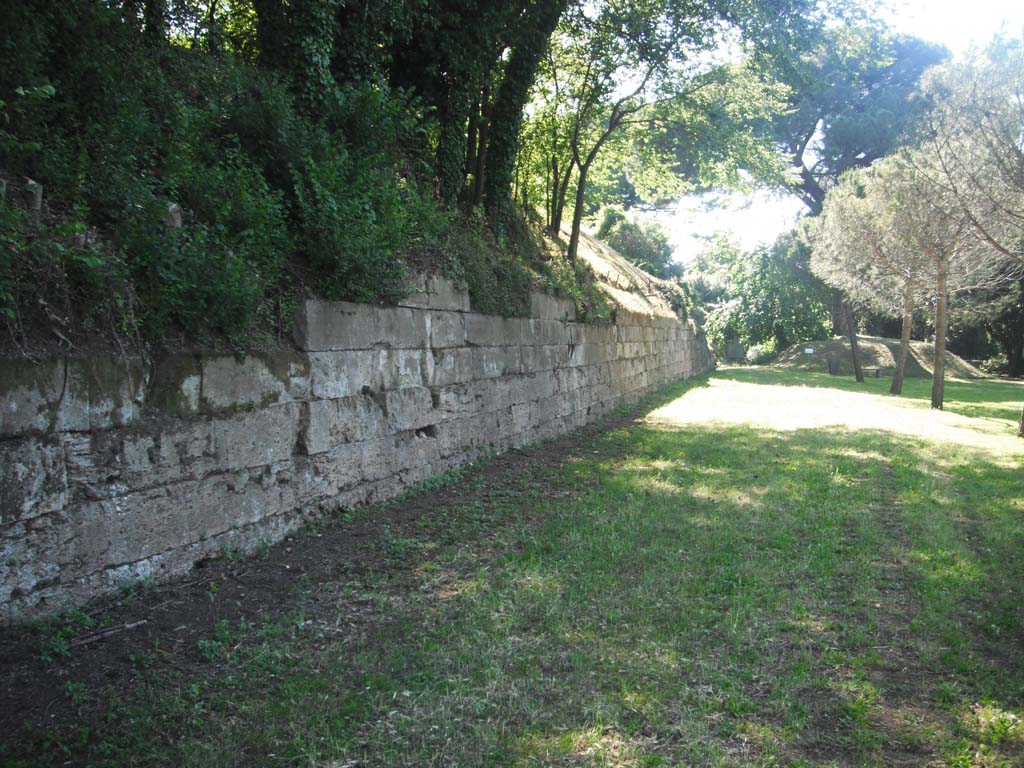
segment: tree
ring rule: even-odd
[[[815,39],[803,47],[776,47],[774,59],[779,79],[791,88],[789,109],[768,126],[797,172],[797,178],[786,187],[804,203],[812,217],[821,213],[826,194],[842,174],[850,169],[868,167],[875,161],[896,151],[926,105],[919,95],[920,78],[927,69],[948,57],[946,49],[913,37],[897,36],[877,24],[855,19],[848,23],[824,26],[814,31]],[[850,332],[843,294],[837,290],[833,295],[833,333]]]
[[[794,231],[781,236],[772,247],[760,247],[751,252],[743,252],[730,242],[721,238],[714,242],[687,269],[685,278],[699,298],[710,307],[706,328],[713,345],[720,348],[732,338],[748,345],[767,345],[777,352],[796,343],[820,338],[826,332],[827,292],[807,268],[810,248],[803,225]]]
[[[628,217],[618,209],[608,208],[604,213],[596,237],[606,242],[620,254],[647,272],[663,279],[675,278],[682,276],[682,266],[672,260],[673,249],[663,229],[656,223],[642,221]]]
[[[810,263],[812,271],[826,283],[847,295],[852,303],[870,307],[884,315],[900,315],[902,319],[900,347],[890,393],[901,394],[915,309],[927,296],[927,264],[920,251],[907,247],[896,235],[904,228],[898,218],[902,209],[891,205],[885,194],[883,169],[880,164],[874,169],[848,171],[828,193],[821,215],[817,217],[812,230],[815,245]]]
[[[747,7],[739,21],[729,15],[737,9],[713,3],[680,4],[666,0],[648,0],[643,3],[607,0],[571,6],[560,24],[540,72],[528,135],[538,145],[525,154],[534,164],[525,175],[542,179],[549,229],[557,234],[570,190],[574,191],[568,255],[575,259],[583,217],[595,202],[588,197],[591,179],[605,150],[614,145],[616,160],[628,155],[642,155],[644,168],[664,169],[660,176],[717,181],[747,166],[759,174],[768,173],[777,184],[785,172],[769,139],[752,132],[750,123],[766,119],[781,106],[781,93],[750,57],[740,64],[717,64],[706,52],[720,41],[723,24],[741,32],[765,11],[760,3]]]
[[[898,290],[901,271],[911,282],[909,293],[913,296],[918,275],[922,275],[920,282],[934,306],[935,337],[931,405],[938,410],[943,407],[945,350],[949,299],[956,294],[991,287],[1006,280],[1005,259],[974,233],[965,214],[958,209],[952,196],[932,182],[935,158],[919,150],[907,150],[877,163],[857,180],[862,183],[862,203],[856,203],[845,188],[835,198],[838,208],[827,215],[824,246],[836,246],[837,253],[829,255],[823,247],[816,252],[812,266],[835,287],[852,287],[854,283],[862,283],[856,292],[874,291],[881,295]],[[831,195],[826,201],[826,206],[833,204]],[[866,224],[865,217],[875,220]]]
[[[936,194],[951,199],[975,235],[994,251],[1016,264],[1024,265],[1024,115],[1024,43],[1019,39],[996,39],[985,51],[972,51],[964,59],[937,70],[926,80],[925,91],[931,102],[922,131],[922,150],[928,153],[932,162],[920,168]],[[1023,409],[1018,434],[1024,438],[1024,413]]]

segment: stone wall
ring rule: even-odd
[[[670,382],[700,373],[712,365],[706,346],[692,326],[662,312],[643,314],[620,308],[614,324],[576,323],[571,302],[535,293],[530,318],[499,318],[470,312],[468,296],[438,277],[423,281],[422,290],[396,308],[308,300],[299,310],[295,349],[238,356],[210,354],[173,355],[155,362],[109,357],[0,362],[0,603],[3,622],[52,613],[141,578],[166,579],[229,547],[244,550],[281,539],[319,509],[380,501],[491,451],[501,451],[569,431]]]

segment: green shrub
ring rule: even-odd
[[[524,264],[499,246],[490,227],[480,214],[477,212],[453,225],[442,246],[445,257],[444,271],[450,277],[465,284],[474,309],[482,313],[505,316],[525,316],[529,314],[531,277]]]
[[[662,278],[679,277],[682,273],[682,266],[672,261],[673,250],[665,233],[659,224],[628,219],[623,212],[613,208],[606,208],[603,213],[597,236],[630,261],[651,274]]]
[[[164,222],[171,200],[157,194],[137,203],[138,213],[126,219],[116,230],[118,246],[123,250],[143,311],[140,318],[144,337],[156,339],[174,323],[193,336],[218,330],[230,336],[239,334],[252,324],[268,299],[268,292],[277,281],[290,248],[281,194],[271,190],[254,165],[239,152],[227,152],[222,160],[212,165],[183,161],[173,176],[177,202],[184,210],[185,222],[181,228],[168,227]]]

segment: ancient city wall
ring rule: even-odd
[[[619,308],[615,323],[599,325],[575,322],[572,302],[534,293],[531,318],[502,318],[470,312],[468,296],[440,278],[430,278],[419,292],[395,308],[308,300],[299,310],[296,349],[238,356],[209,354],[170,356],[157,361],[103,357],[0,362],[0,622],[51,613],[140,578],[168,578],[229,547],[244,550],[281,539],[320,509],[383,500],[492,450],[501,451],[569,431],[670,382],[699,374],[713,364],[703,339],[690,324],[661,313],[643,314]]]

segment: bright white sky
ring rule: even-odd
[[[673,211],[658,215],[657,219],[669,232],[677,260],[685,262],[699,254],[708,238],[721,231],[728,232],[741,248],[748,250],[762,243],[771,243],[781,232],[789,230],[806,208],[793,197],[760,191],[750,195],[736,193],[684,198]],[[1012,36],[1024,35],[1024,2],[1019,0],[881,0],[879,4],[883,18],[897,31],[944,44],[957,56],[973,44],[983,45],[999,32]]]

